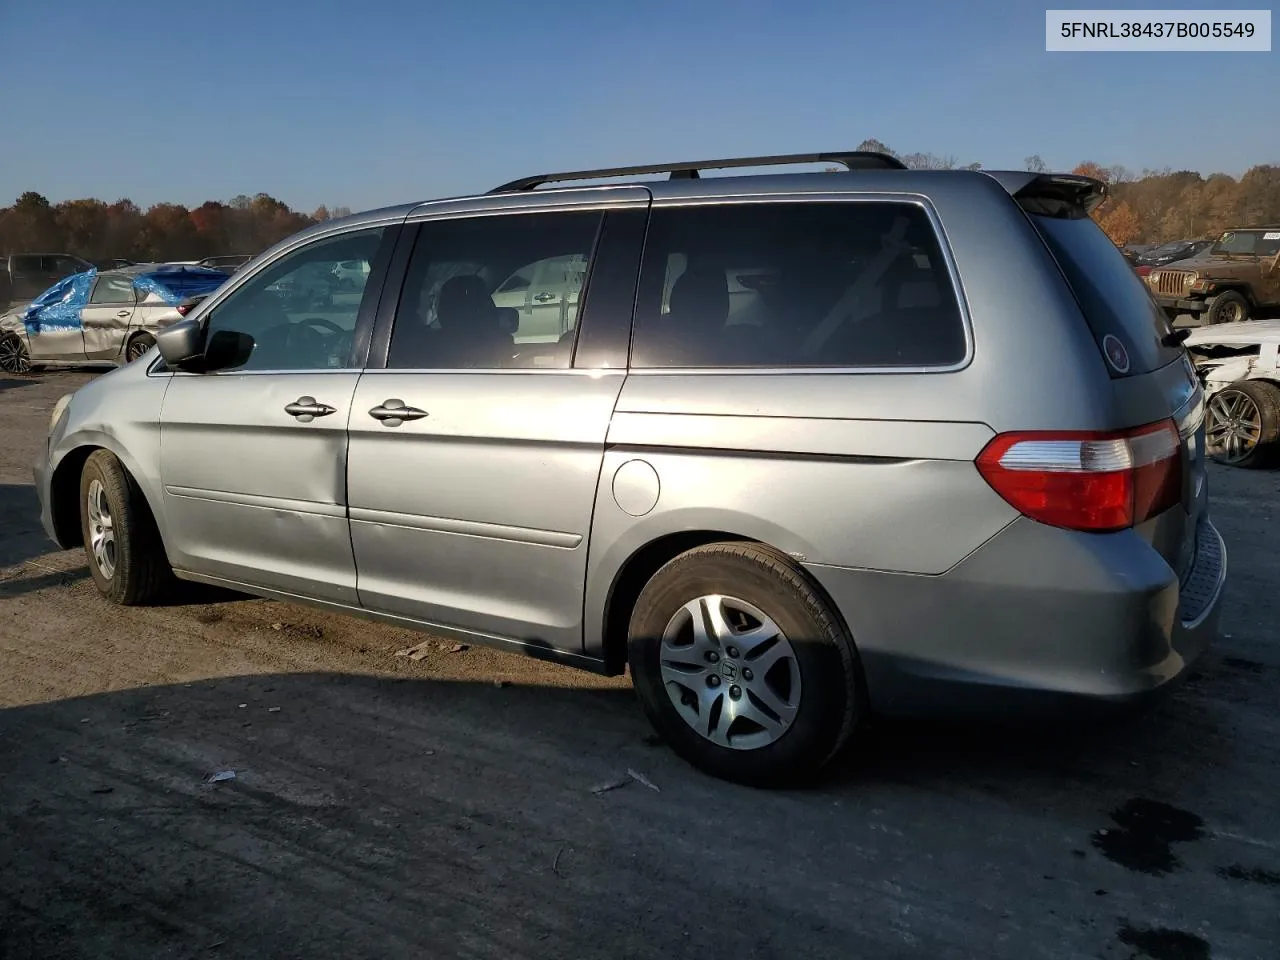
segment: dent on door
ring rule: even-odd
[[[120,353],[134,313],[134,307],[121,304],[106,304],[86,307],[83,312],[83,327],[84,345],[86,356],[91,359],[114,357]]]

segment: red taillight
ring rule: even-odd
[[[175,308],[179,314],[184,317],[194,308],[195,304],[180,304]]]
[[[1134,430],[1116,433],[1068,432],[1025,432],[1001,434],[988,443],[976,460],[977,468],[992,488],[1020,513],[1046,524],[1077,530],[1099,532],[1125,529],[1159,514],[1180,502],[1182,488],[1180,437],[1172,419]]]

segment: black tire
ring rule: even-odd
[[[14,333],[0,334],[0,371],[11,374],[22,375],[31,372],[30,358],[26,346],[21,337]]]
[[[97,589],[114,603],[127,606],[151,603],[160,598],[174,583],[174,578],[155,522],[141,492],[113,454],[99,449],[88,457],[82,470],[80,489],[81,526],[89,569]],[[95,554],[94,539],[96,532],[88,500],[96,482],[99,486],[109,512],[109,527],[114,545],[108,570]]]
[[[1210,435],[1207,440],[1211,445],[1215,439],[1213,435],[1219,418],[1219,411],[1224,403],[1231,405],[1232,394],[1241,395],[1251,402],[1257,413],[1260,428],[1258,440],[1252,448],[1235,457],[1210,446],[1211,459],[1230,466],[1250,469],[1270,466],[1280,460],[1280,387],[1268,381],[1244,380],[1233,383],[1216,393],[1209,401],[1206,428]]]
[[[131,363],[138,359],[154,345],[156,341],[149,333],[137,333],[127,341],[124,352],[124,360],[126,364]]]
[[[1210,298],[1205,315],[1207,324],[1213,325],[1232,322],[1243,322],[1249,319],[1251,311],[1251,306],[1247,298],[1237,291],[1229,290]]]
[[[628,641],[628,660],[639,701],[653,726],[682,758],[710,774],[730,781],[756,786],[795,786],[811,780],[846,744],[865,711],[857,652],[841,621],[806,575],[779,552],[752,543],[716,543],[692,549],[665,564],[644,587],[631,614]],[[794,718],[777,739],[751,750],[719,745],[693,728],[675,707],[662,674],[662,638],[668,625],[685,604],[707,595],[722,595],[743,600],[771,618],[791,644],[800,684]],[[701,683],[720,685],[720,679],[708,677]],[[752,663],[744,655],[737,669]]]

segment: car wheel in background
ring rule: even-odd
[[[1208,324],[1243,322],[1249,319],[1250,309],[1249,301],[1239,292],[1229,290],[1215,296],[1209,302],[1205,316]]]
[[[637,695],[650,722],[680,756],[699,768],[727,780],[759,786],[778,786],[807,781],[844,747],[864,711],[855,646],[833,610],[804,573],[781,554],[753,543],[717,543],[689,550],[664,565],[644,587],[631,614],[627,655]]]
[[[1266,381],[1252,380],[1233,383],[1213,395],[1208,402],[1206,425],[1206,445],[1208,453],[1216,462],[1239,467],[1260,467],[1274,461],[1280,449],[1280,387]]]
[[[80,486],[80,509],[82,533],[90,572],[97,588],[105,597],[120,605],[141,605],[156,600],[171,583],[172,573],[154,520],[141,492],[112,453],[99,449],[89,456],[83,467]]]
[[[17,334],[7,333],[0,336],[0,371],[13,374],[27,374],[31,369],[29,355],[25,344]]]
[[[132,363],[146,353],[155,343],[154,337],[146,333],[139,333],[130,338],[126,345],[124,357],[126,363]]]

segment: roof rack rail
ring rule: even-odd
[[[494,194],[531,190],[548,183],[664,173],[670,173],[670,179],[698,179],[702,170],[707,170],[806,163],[835,163],[844,165],[848,170],[861,169],[908,169],[901,161],[887,154],[867,151],[839,151],[818,153],[732,158],[691,162],[671,163],[542,174],[512,181],[487,192]]]

